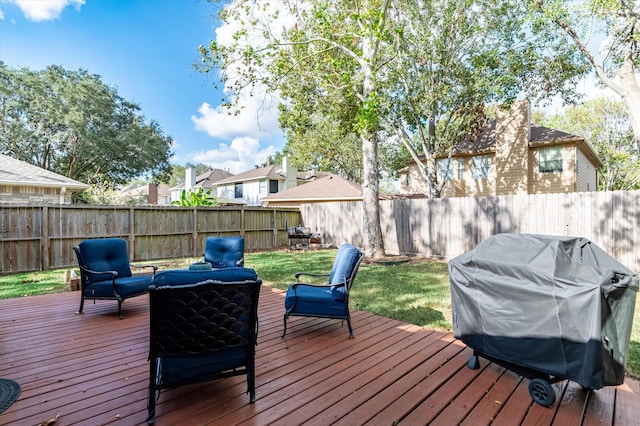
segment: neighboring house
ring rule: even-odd
[[[327,173],[309,182],[284,191],[268,195],[262,199],[262,207],[297,207],[304,203],[318,203],[348,201],[362,201],[362,186],[336,175]]]
[[[447,180],[440,196],[451,197],[504,195],[597,191],[597,169],[603,166],[594,150],[583,138],[560,131],[530,124],[530,107],[528,101],[517,101],[509,111],[498,111],[496,120],[492,120],[475,140],[465,140],[454,149],[451,160],[444,157],[438,158],[439,178]],[[413,160],[400,172],[402,193],[426,193],[426,184],[420,175],[416,164]]]
[[[299,183],[302,184],[309,179],[303,175],[297,173],[297,169],[289,164],[288,159],[284,156],[282,166],[274,165],[253,169],[236,175],[218,182],[217,195],[218,199],[224,199],[233,200],[237,202],[242,202],[248,206],[261,206],[261,200],[267,196],[296,187]]]
[[[219,182],[233,176],[233,174],[225,170],[219,169],[213,169],[195,177],[194,169],[189,168],[185,170],[185,182],[170,189],[170,201],[175,201],[180,199],[181,195],[184,190],[191,191],[197,190],[202,187],[204,191],[211,190],[211,194],[216,195],[217,193],[217,186]]]
[[[121,190],[120,195],[122,198],[132,200],[139,204],[165,205],[169,204],[170,194],[170,187],[166,184],[147,183],[142,185],[131,185]]]
[[[28,163],[0,154],[0,203],[27,204],[72,204],[72,193],[84,191],[90,186],[77,181]]]

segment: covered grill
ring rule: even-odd
[[[500,234],[487,239],[472,250],[449,261],[454,335],[475,351],[468,367],[478,368],[478,356],[484,357],[531,379],[529,390],[534,401],[546,406],[553,404],[556,395],[549,383],[568,378],[591,390],[623,383],[639,278],[630,270],[585,238],[516,234]]]

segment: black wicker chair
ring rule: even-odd
[[[210,280],[196,284],[168,286],[153,286],[149,287],[150,307],[150,371],[147,422],[151,424],[155,419],[155,406],[162,389],[239,375],[246,375],[251,404],[255,401],[255,346],[257,342],[257,309],[261,280],[237,282],[223,282]]]

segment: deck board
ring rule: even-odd
[[[556,403],[548,409],[533,403],[527,389],[529,381],[502,367],[481,359],[481,368],[474,371],[465,367],[472,351],[450,334],[426,329],[360,311],[352,311],[356,338],[349,339],[346,326],[335,320],[293,317],[289,321],[287,335],[282,339],[283,292],[263,286],[259,307],[260,328],[256,358],[256,403],[249,405],[245,378],[241,376],[163,391],[157,406],[156,425],[356,425],[428,424],[439,425],[463,424],[468,425],[637,425],[640,408],[640,387],[637,380],[628,378],[623,385],[592,391],[583,390],[578,384],[565,381],[553,385],[557,392]],[[77,315],[79,292],[0,300],[0,377],[17,380],[23,389],[20,398],[0,416],[0,425],[35,425],[57,417],[56,425],[139,425],[145,422],[148,379],[148,298],[143,296],[125,301],[123,306],[124,320],[118,320],[116,302],[86,303],[84,315]]]

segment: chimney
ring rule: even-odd
[[[190,167],[185,170],[185,190],[188,192],[192,191],[193,187],[195,186],[196,180],[195,172],[193,168]]]
[[[158,204],[158,184],[153,183],[149,183],[148,186],[148,197],[147,202],[150,204]]]
[[[297,186],[297,168],[293,167],[285,155],[282,159],[282,172],[286,178],[285,183],[283,190],[286,190]]]
[[[530,123],[530,105],[528,100],[515,101],[508,111],[498,109],[496,115],[496,145],[495,158],[496,180],[496,195],[507,195],[528,194]]]

